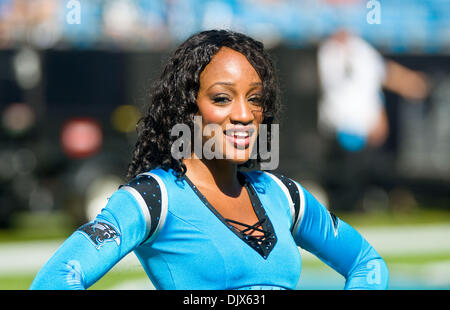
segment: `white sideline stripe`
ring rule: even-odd
[[[35,241],[23,242],[0,244],[0,275],[19,274],[24,274],[35,273],[40,270],[43,266],[62,244],[65,240],[60,240],[56,241]],[[132,252],[127,255],[117,264],[112,268],[133,268],[135,267],[142,268],[140,263],[135,254]]]
[[[450,242],[448,242],[448,236],[450,236],[450,224],[430,224],[426,225],[417,225],[393,227],[355,227],[373,247],[379,252],[381,256],[388,255],[392,256],[399,255],[414,255],[440,253],[450,253]],[[0,244],[0,275],[15,274],[27,274],[37,272],[53,254],[63,242],[65,240],[59,240],[55,241],[29,241]],[[142,268],[137,258],[134,253],[130,253],[113,268],[128,268],[137,267]],[[301,250],[303,255],[302,260],[315,259],[313,255],[308,253],[307,251]]]

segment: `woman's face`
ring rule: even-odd
[[[204,152],[209,150],[213,152],[214,158],[223,158],[237,164],[245,163],[249,158],[256,141],[259,126],[263,119],[261,103],[262,97],[262,83],[260,77],[244,55],[229,48],[223,47],[216,54],[200,75],[200,86],[197,98],[198,111],[197,116],[201,116],[201,123],[196,124],[202,129],[202,138],[203,156],[209,156]]]

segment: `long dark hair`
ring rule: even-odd
[[[200,75],[216,53],[223,47],[228,47],[244,55],[258,74],[263,84],[263,96],[262,100],[263,116],[263,124],[271,125],[279,112],[278,85],[272,62],[262,43],[240,33],[224,30],[210,30],[201,32],[190,37],[175,50],[166,65],[160,77],[155,84],[146,114],[137,124],[138,137],[126,178],[130,180],[140,173],[159,167],[165,169],[172,168],[177,174],[182,175],[186,172],[186,168],[181,159],[174,159],[171,154],[171,147],[177,137],[170,135],[171,129],[175,124],[187,124],[193,133],[193,116],[198,110],[196,102],[200,83]],[[250,160],[244,165],[249,167],[260,161],[259,156],[256,160]],[[270,133],[268,144],[270,146]]]

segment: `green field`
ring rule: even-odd
[[[114,287],[120,284],[125,281],[130,281],[142,279],[148,279],[144,272],[142,268],[141,270],[113,270],[107,274],[101,279],[91,287],[88,289],[96,290],[100,290],[109,289]],[[34,278],[34,274],[28,274],[24,275],[10,276],[12,275],[4,276],[0,275],[0,290],[27,290],[30,286]]]
[[[410,278],[417,278],[421,272],[420,268],[433,263],[445,262],[450,265],[450,253],[441,253],[443,254],[430,256],[424,255],[420,257],[410,257],[406,256],[400,257],[383,257],[390,269],[390,280],[396,280],[395,275],[400,275],[405,282]],[[138,268],[121,269],[117,268],[112,270],[91,287],[90,290],[103,290],[119,288],[125,283],[147,283],[148,279],[143,269]],[[338,274],[318,260],[307,261],[302,263],[302,273],[313,273],[319,275],[317,281],[323,280],[323,289],[327,289],[327,284],[331,277],[335,283],[332,290],[335,286],[338,290],[340,284],[343,288],[344,279]],[[0,290],[24,290],[28,289],[33,279],[34,274],[28,274],[24,275],[4,276],[0,275]],[[450,289],[450,286],[445,285],[428,287],[425,283],[422,289]],[[303,286],[305,284],[308,290],[308,283],[303,283],[303,280],[307,281],[303,275],[299,283]],[[140,289],[140,286],[132,286],[131,289]],[[146,284],[141,288],[146,289],[151,285]],[[407,268],[407,270],[400,270]]]
[[[422,252],[411,255],[407,253],[382,255],[390,270],[390,281],[393,289],[450,289],[450,265],[450,251],[445,249],[440,252]],[[14,227],[7,230],[0,230],[0,244],[5,248],[10,244],[26,241],[37,240],[64,240],[76,228],[63,213],[37,215],[21,214],[14,219]],[[341,213],[337,215],[356,228],[398,227],[428,224],[450,224],[450,213],[440,209],[430,210],[417,209],[412,211],[401,213],[382,212],[365,214]],[[302,261],[302,276],[299,289],[314,289],[318,288],[329,289],[338,289],[343,287],[344,280],[341,276],[317,259],[310,257]],[[137,266],[127,268],[114,268],[89,289],[96,290],[128,288],[147,289],[151,286],[143,269]],[[24,273],[20,272],[4,274],[0,273],[0,290],[21,290],[28,289],[36,273]]]
[[[6,230],[0,230],[0,243],[14,242],[28,240],[42,240],[63,239],[70,235],[77,227],[69,216],[61,212],[35,214],[23,213],[17,214],[13,219],[11,228]],[[450,223],[450,211],[441,209],[423,208],[417,208],[406,212],[397,212],[385,211],[365,213],[335,212],[337,216],[356,228],[361,227],[386,226],[392,226],[429,224]]]

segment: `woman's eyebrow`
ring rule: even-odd
[[[254,82],[250,84],[251,90],[252,90],[261,86],[262,86],[262,82]]]
[[[253,86],[261,86],[262,84],[262,82],[254,82],[249,85]]]
[[[211,89],[213,86],[218,85],[232,86],[236,85],[234,83],[230,82],[222,82],[221,81],[213,83],[211,86],[209,86],[207,90]]]
[[[208,90],[214,86],[216,85],[233,86],[235,85],[235,83],[222,81],[221,81],[213,83],[211,86],[209,86],[207,90]],[[260,82],[254,82],[250,84],[251,87],[255,87],[260,86],[263,84]]]

